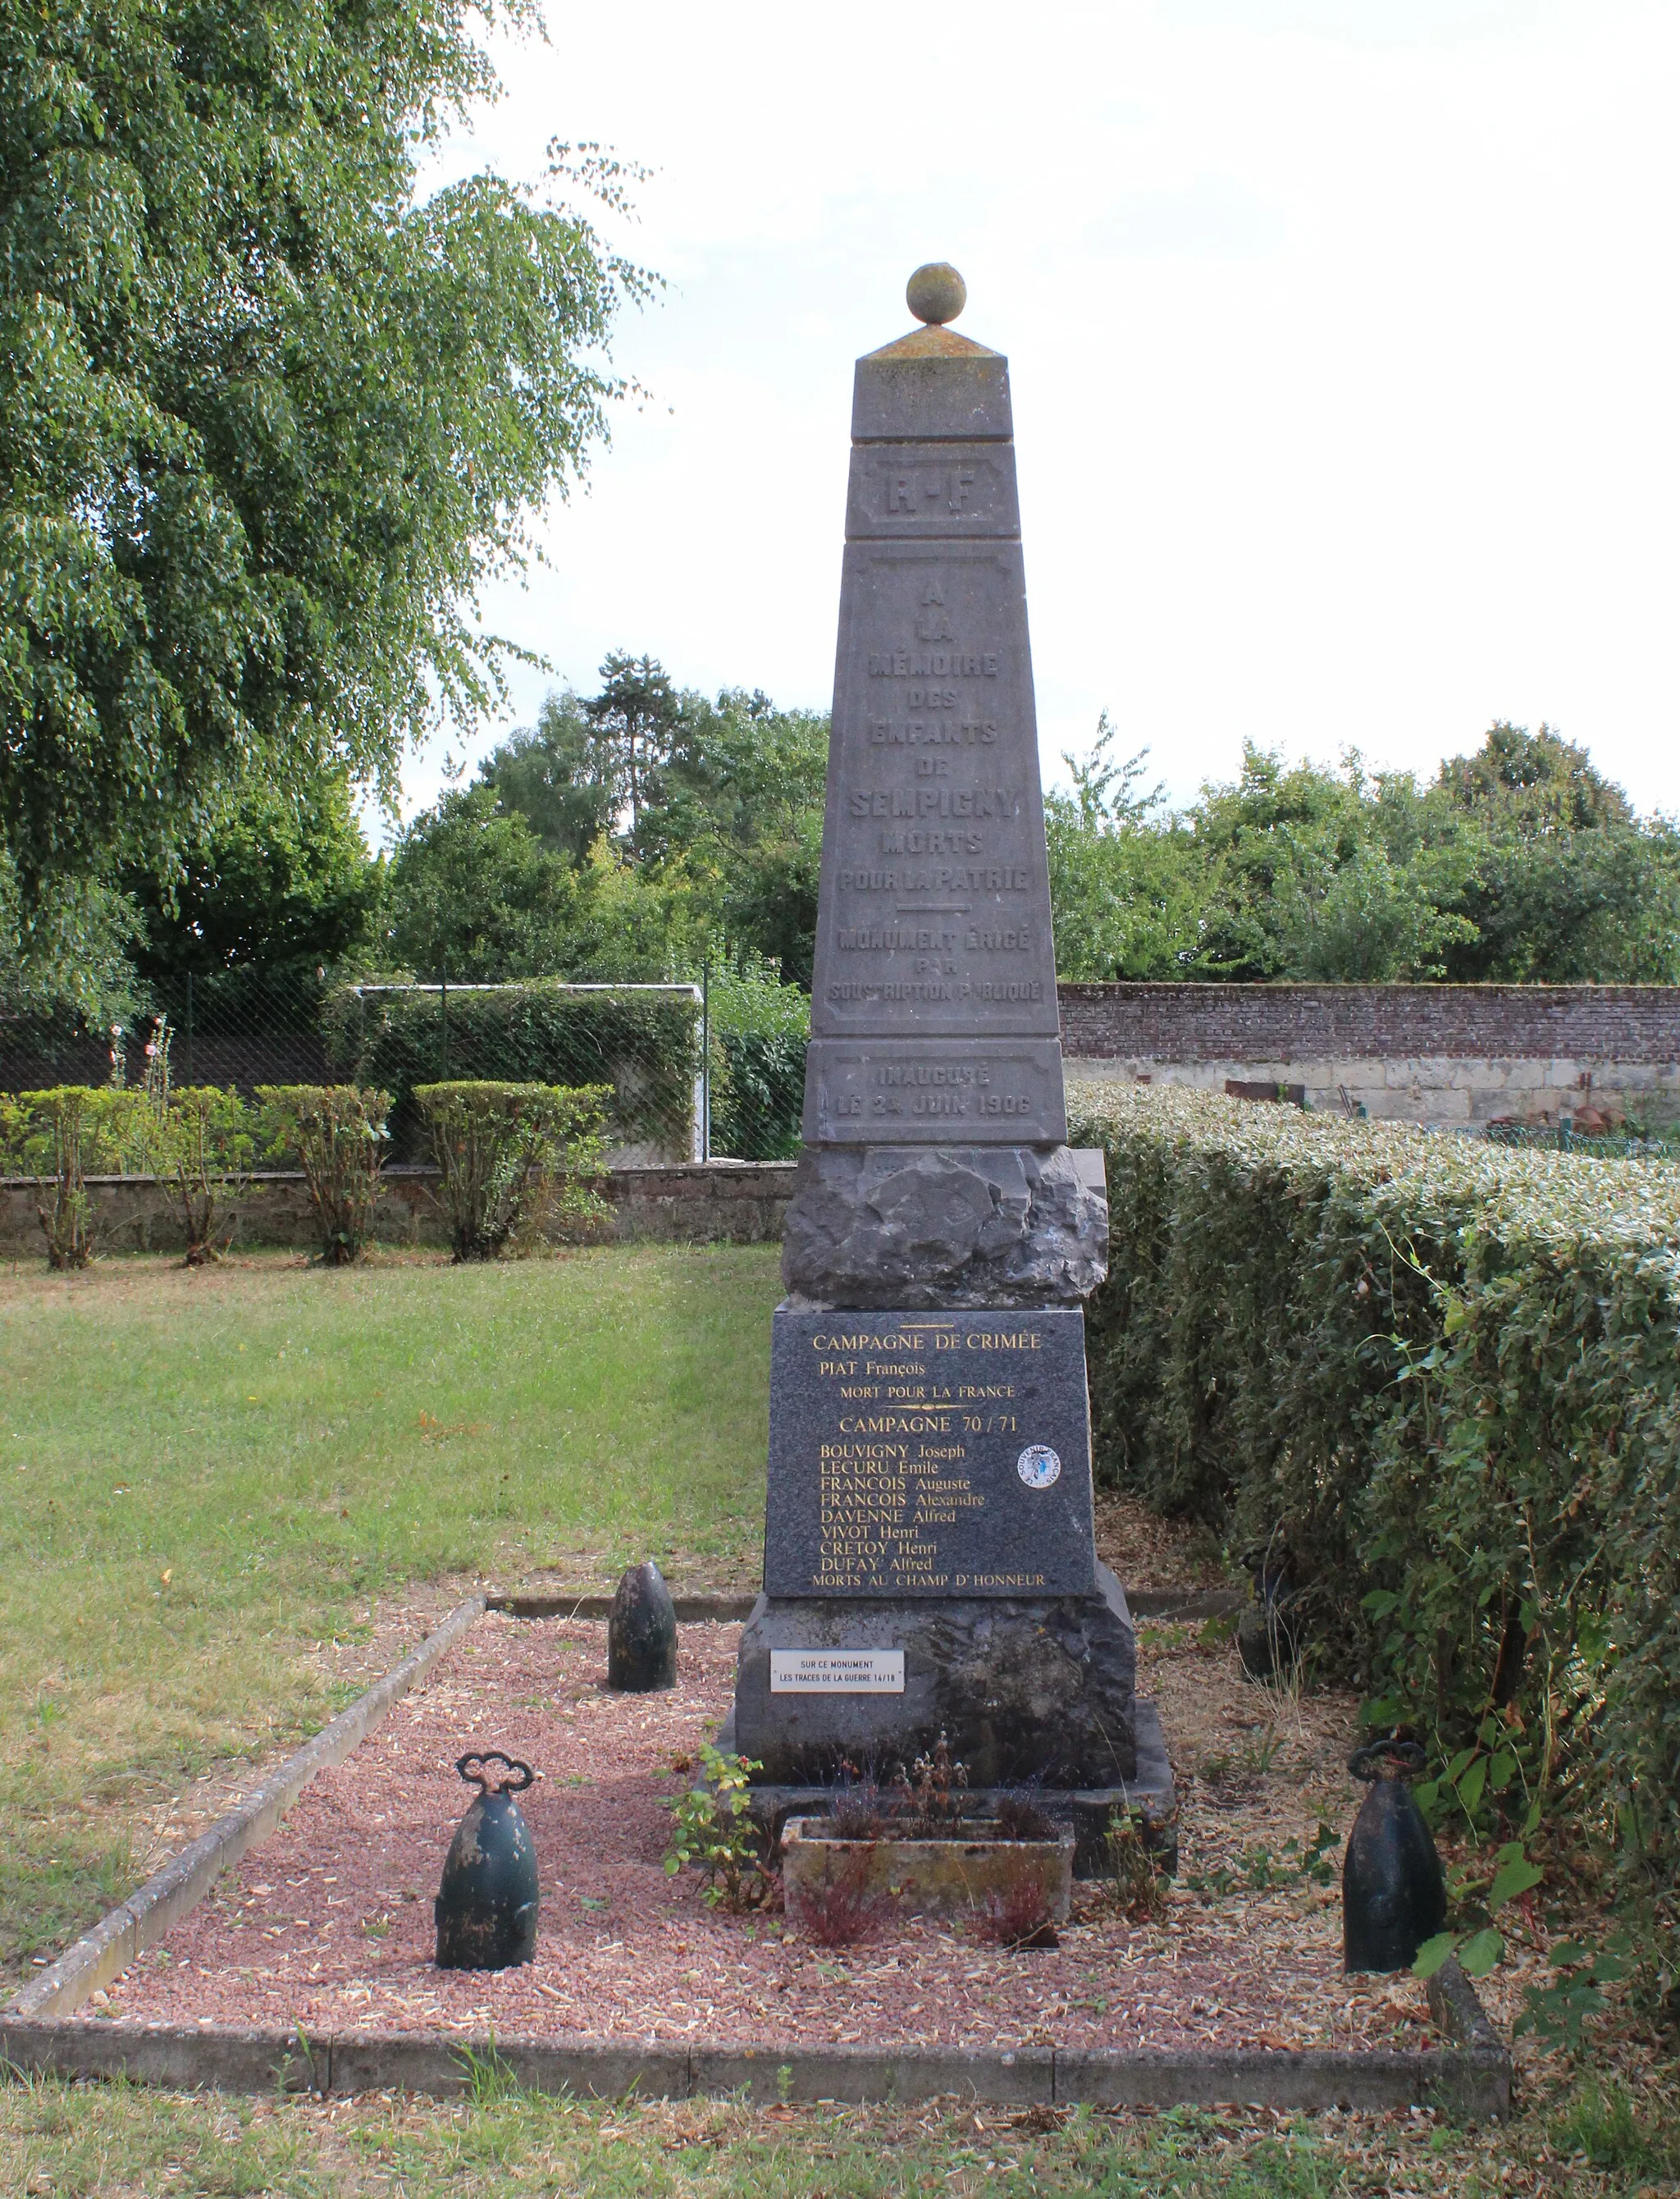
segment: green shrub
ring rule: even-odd
[[[606,1129],[613,1143],[652,1143],[685,1158],[692,1149],[695,1086],[700,1068],[699,1000],[687,992],[567,988],[556,980],[499,986],[448,988],[446,1006],[439,987],[346,987],[331,997],[323,1022],[329,1062],[340,1080],[390,1092],[392,1157],[407,1160],[423,1156],[428,1140],[415,1095],[421,1085],[456,1078],[574,1088],[607,1087]]]
[[[142,1134],[154,1173],[170,1187],[181,1216],[186,1239],[185,1263],[192,1267],[218,1259],[231,1241],[257,1141],[257,1116],[235,1089],[207,1086],[174,1088],[162,1105],[148,1105]]]
[[[602,1172],[602,1124],[611,1092],[600,1087],[572,1089],[540,1084],[456,1082],[416,1087],[415,1100],[431,1134],[441,1178],[439,1201],[447,1219],[454,1260],[491,1259],[514,1238],[561,1227],[576,1228],[602,1221],[608,1210],[588,1181]]]
[[[378,1195],[390,1097],[386,1092],[350,1086],[258,1087],[268,1149],[276,1157],[295,1158],[306,1176],[317,1218],[322,1261],[328,1265],[355,1262],[370,1235]]]
[[[1073,1137],[1105,1146],[1111,1211],[1111,1276],[1090,1309],[1090,1371],[1099,1471],[1166,1511],[1191,1514],[1247,1540],[1281,1531],[1306,1587],[1318,1654],[1344,1676],[1375,1685],[1369,1716],[1433,1735],[1445,1770],[1431,1799],[1487,1834],[1560,1807],[1658,1898],[1667,1926],[1680,1865],[1680,1167],[1523,1152],[1394,1126],[1348,1123],[1199,1094],[1111,1087],[1083,1094]]]
[[[712,972],[709,1004],[712,1041],[711,1149],[713,1153],[748,1160],[795,1158],[799,1150],[806,1050],[810,1027],[810,999],[798,989],[781,983],[774,965],[750,963]]]
[[[38,1218],[46,1239],[49,1265],[55,1269],[73,1270],[86,1268],[94,1255],[96,1239],[91,1208],[85,1189],[85,1176],[121,1169],[133,1137],[142,1096],[108,1087],[65,1086],[20,1093],[0,1113],[0,1136],[5,1140],[5,1168],[53,1185],[50,1203],[37,1202]]]

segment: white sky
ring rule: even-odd
[[[587,489],[547,518],[549,569],[487,600],[486,615],[587,692],[608,647],[651,650],[683,685],[762,685],[780,702],[826,707],[831,685],[853,357],[910,327],[902,288],[919,261],[949,257],[968,282],[962,331],[1009,353],[1045,776],[1108,709],[1127,750],[1147,744],[1175,797],[1236,767],[1242,737],[1327,760],[1352,741],[1374,761],[1429,771],[1503,715],[1578,739],[1642,806],[1680,809],[1680,679],[1675,651],[1680,505],[1680,9],[1667,0],[1103,0],[1103,4],[673,4],[579,9],[549,0],[549,42],[506,50],[508,92],[449,160],[535,176],[549,137],[599,139],[652,167],[629,248],[668,278],[664,301],[622,324],[615,362],[654,393],[645,411],[623,410]],[[442,740],[406,771],[409,808],[436,794]],[[509,722],[528,722],[549,679],[526,674]],[[480,755],[506,727],[483,726],[466,750]]]

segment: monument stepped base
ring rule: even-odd
[[[762,1595],[741,1634],[734,1725],[740,1752],[759,1764],[766,1781],[834,1783],[843,1763],[885,1785],[897,1768],[932,1752],[942,1734],[975,1785],[1113,1786],[1134,1776],[1135,1636],[1122,1589],[1111,1571],[1097,1565],[1096,1595],[874,1596]],[[775,1651],[902,1652],[902,1686],[866,1694],[785,1691],[771,1687],[771,1656]]]
[[[1075,1834],[1074,1875],[1082,1880],[1099,1879],[1113,1873],[1107,1835],[1114,1814],[1132,1810],[1141,1816],[1145,1842],[1169,1875],[1177,1868],[1177,1804],[1171,1767],[1158,1712],[1153,1703],[1138,1698],[1131,1706],[1136,1770],[1132,1779],[1108,1787],[1073,1788],[1032,1784],[1029,1796],[1052,1820],[1072,1826]],[[833,1785],[755,1782],[748,1793],[753,1820],[774,1839],[789,1816],[823,1813],[834,1805]],[[1005,1796],[1022,1794],[1022,1785],[971,1788],[966,1792],[974,1817],[991,1816]],[[735,1719],[731,1714],[719,1734],[717,1746],[726,1753],[736,1750]]]

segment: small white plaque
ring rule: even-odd
[[[770,1693],[904,1693],[904,1653],[901,1650],[770,1650]]]

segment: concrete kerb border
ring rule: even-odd
[[[613,1595],[594,1590],[563,1589],[528,1592],[491,1593],[485,1598],[486,1610],[522,1619],[556,1618],[600,1620],[610,1616]],[[679,1623],[722,1622],[744,1619],[749,1616],[757,1600],[756,1592],[673,1592],[674,1612]]]
[[[473,2057],[491,2060],[526,2090],[602,2100],[742,2097],[752,2103],[913,2103],[945,2097],[997,2104],[1119,2108],[1254,2104],[1290,2112],[1385,2111],[1432,2105],[1460,2120],[1497,2121],[1509,2114],[1512,2065],[1457,1964],[1450,1962],[1430,1984],[1431,2006],[1456,2044],[1425,2050],[1254,2050],[874,2049],[793,2045],[556,2044],[547,2040],[373,2033],[324,2036],[225,2027],[182,2028],[0,2019],[0,2062],[30,2074],[84,2079],[121,2078],[180,2090],[348,2095],[382,2090],[456,2098],[471,2088]]]
[[[462,1602],[415,1649],[238,1804],[104,1917],[15,1996],[6,2015],[9,2019],[68,2015],[122,1971],[199,1903],[221,1873],[273,1831],[296,1799],[320,1771],[345,1759],[484,1613],[486,1598],[476,1594]]]
[[[125,2078],[179,2090],[337,2094],[391,2089],[454,2097],[470,2087],[469,2056],[495,2056],[527,2089],[606,2099],[742,2094],[755,2102],[907,2103],[952,2096],[998,2103],[1112,2107],[1252,2103],[1307,2113],[1343,2108],[1373,2112],[1433,2103],[1464,2120],[1496,2120],[1509,2113],[1513,2064],[1460,1965],[1450,1958],[1427,1983],[1430,2009],[1453,2044],[1421,2051],[1312,2050],[988,2050],[785,2046],[557,2044],[547,2040],[363,2033],[325,2036],[230,2027],[139,2027],[64,2021],[197,1904],[224,1869],[269,1834],[319,1771],[344,1760],[488,1608],[518,1616],[605,1617],[612,1599],[596,1595],[474,1595],[457,1606],[426,1640],[231,1811],[78,1940],[0,2013],[0,2069],[73,2079]],[[744,1617],[754,1598],[698,1595],[676,1598],[679,1619]],[[1217,1591],[1193,1600],[1177,1592],[1167,1608],[1193,1617],[1241,1601]]]

